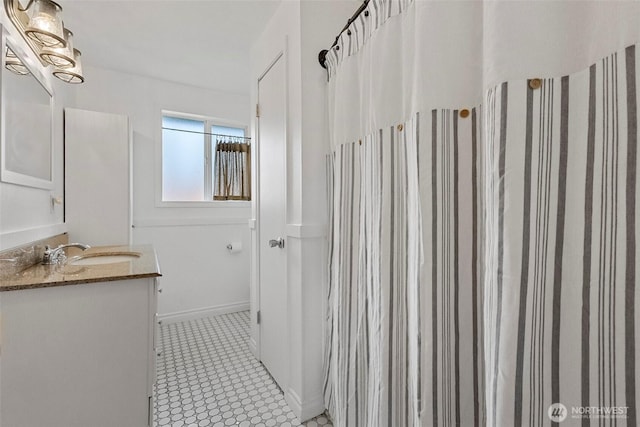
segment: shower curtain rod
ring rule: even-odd
[[[251,137],[245,137],[230,135],[221,134],[204,132],[194,131],[181,129],[165,127],[162,127],[163,130],[167,130],[185,132],[189,133],[202,134],[207,135],[224,137],[240,139],[249,140],[251,140]]]
[[[363,11],[365,11],[370,0],[363,0],[363,3],[356,11],[348,21],[344,28],[339,32],[330,48],[328,49],[321,50],[318,55],[318,59],[321,66],[326,69],[327,68],[325,63],[327,54],[329,50],[336,46],[338,41],[341,34],[348,29],[348,28]],[[364,16],[368,16],[368,11],[366,11]]]

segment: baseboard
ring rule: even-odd
[[[300,422],[303,422],[320,415],[325,412],[323,395],[319,395],[314,398],[310,399],[303,403],[300,398],[293,389],[289,388],[285,393],[285,400],[289,407],[294,413]]]
[[[248,311],[250,307],[249,301],[244,302],[234,303],[209,307],[162,314],[158,314],[158,320],[167,323],[172,323],[197,319],[200,318],[214,316],[236,312],[243,311]]]

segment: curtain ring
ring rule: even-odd
[[[529,80],[529,87],[534,90],[537,89],[539,89],[541,87],[542,83],[541,79],[537,78],[534,78]]]
[[[398,132],[399,131],[403,131],[404,127],[403,124],[399,124],[397,127]]]
[[[461,109],[459,113],[460,117],[465,118],[467,118],[469,115],[469,110],[467,109]]]

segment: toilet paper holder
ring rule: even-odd
[[[231,253],[233,254],[238,253],[242,251],[242,242],[240,241],[236,241],[238,242],[231,242],[226,245],[226,249]]]

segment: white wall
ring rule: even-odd
[[[336,35],[359,5],[356,0],[332,1],[284,1],[252,49],[252,105],[257,101],[257,80],[280,51],[285,51],[287,64],[287,93],[288,97],[287,134],[287,277],[288,301],[284,302],[289,312],[289,358],[290,362],[289,383],[284,391],[287,402],[298,417],[304,420],[325,411],[322,393],[323,330],[325,310],[324,301],[326,260],[325,241],[326,224],[325,171],[325,157],[328,145],[328,129],[326,97],[326,73],[317,60],[318,52],[331,44]],[[259,329],[255,321],[255,312],[258,306],[258,285],[257,266],[254,262],[252,281],[252,342],[254,353],[259,354]],[[257,213],[254,205],[253,214],[255,219]]]
[[[249,96],[212,91],[99,68],[85,67],[86,82],[77,93],[76,108],[128,115],[133,131],[133,244],[153,244],[157,251],[163,276],[160,283],[163,291],[159,297],[159,314],[167,319],[178,320],[186,317],[248,308],[249,294],[250,237],[247,222],[250,215],[250,204],[246,202],[191,203],[186,207],[165,207],[160,202],[160,190],[161,110],[168,110],[207,116],[249,125]],[[244,248],[241,253],[230,254],[225,245],[233,242],[242,242]]]
[[[44,70],[45,76],[53,87],[55,100],[54,111],[54,147],[53,151],[54,161],[53,173],[55,186],[53,190],[45,190],[0,182],[0,250],[6,249],[66,231],[63,221],[63,210],[61,204],[51,208],[51,196],[61,197],[63,193],[63,142],[62,109],[73,97],[74,87],[64,83],[53,77],[49,71]],[[0,23],[11,38],[22,50],[29,53],[33,64],[39,63],[6,15],[3,6],[0,13]]]
[[[298,200],[301,220],[295,238],[301,244],[301,272],[299,308],[302,328],[299,332],[298,351],[301,356],[300,376],[305,380],[301,383],[305,397],[322,402],[324,411],[324,399],[319,397],[323,382],[324,330],[326,316],[327,282],[326,238],[327,222],[326,156],[329,151],[329,133],[327,95],[327,72],[318,62],[318,53],[329,46],[361,2],[347,1],[326,2],[322,1],[303,1],[301,9],[302,49],[301,63],[302,113],[301,161],[303,172],[301,176],[301,193]]]

